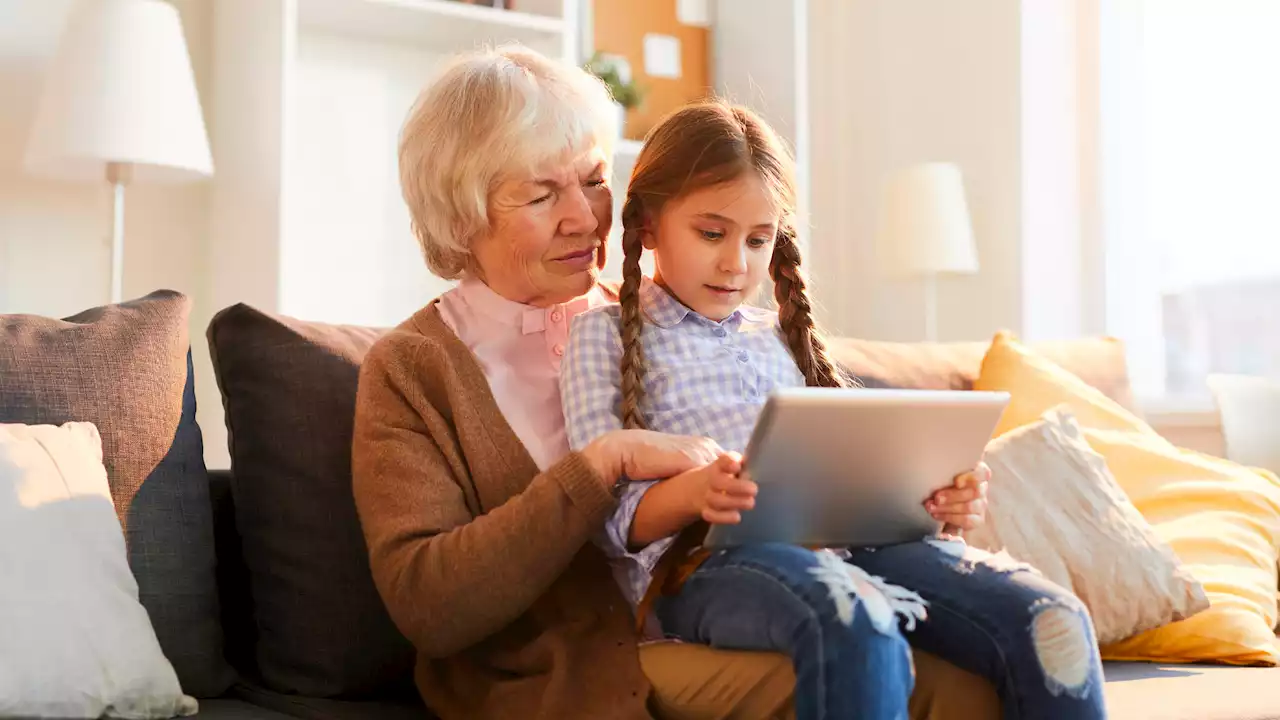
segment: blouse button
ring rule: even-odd
[[[557,344],[553,346],[553,353],[558,357],[563,357],[565,350],[564,346],[561,344]]]
[[[749,357],[747,353],[743,352],[738,355],[737,358],[740,363],[746,363],[749,361]]]
[[[717,327],[714,331],[714,336],[722,338],[726,336],[726,331],[722,328]]]
[[[556,310],[551,313],[551,320],[558,323],[563,319],[563,315],[560,310]]]

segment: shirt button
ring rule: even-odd
[[[562,357],[565,352],[565,347],[561,344],[555,344],[552,349],[554,354],[558,357]]]
[[[563,314],[560,310],[556,310],[551,313],[551,321],[559,323],[563,318]]]
[[[753,388],[749,388],[746,393],[748,398],[752,398],[753,399],[757,397],[757,391]]]
[[[714,336],[723,338],[727,335],[726,331],[722,328],[717,327],[714,331]]]
[[[747,353],[743,352],[738,355],[737,358],[740,363],[746,363],[749,361],[749,357]]]

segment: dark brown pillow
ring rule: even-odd
[[[184,692],[201,698],[223,694],[235,677],[224,659],[216,582],[213,529],[201,434],[195,419],[195,400],[188,337],[189,299],[172,291],[160,291],[126,303],[91,309],[61,320],[30,315],[0,315],[0,423],[61,424],[70,421],[92,422],[99,430],[113,500],[125,531],[130,566],[162,650],[176,671]]]
[[[214,369],[225,407],[232,464],[232,494],[257,626],[256,660],[261,683],[273,691],[331,698],[373,695],[404,683],[412,672],[413,650],[391,621],[374,586],[351,490],[351,442],[359,364],[382,330],[301,321],[264,313],[242,304],[222,310],[210,323],[208,334]]]

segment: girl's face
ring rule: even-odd
[[[655,252],[655,281],[688,307],[706,318],[717,321],[725,319],[752,296],[766,278],[780,219],[780,214],[765,184],[757,174],[749,173],[739,179],[695,191],[667,203],[657,219],[655,230],[652,223],[642,236],[645,247]]]

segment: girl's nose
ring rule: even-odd
[[[720,258],[721,270],[726,273],[739,274],[745,273],[747,269],[747,260],[746,256],[747,250],[744,243],[726,243]]]

